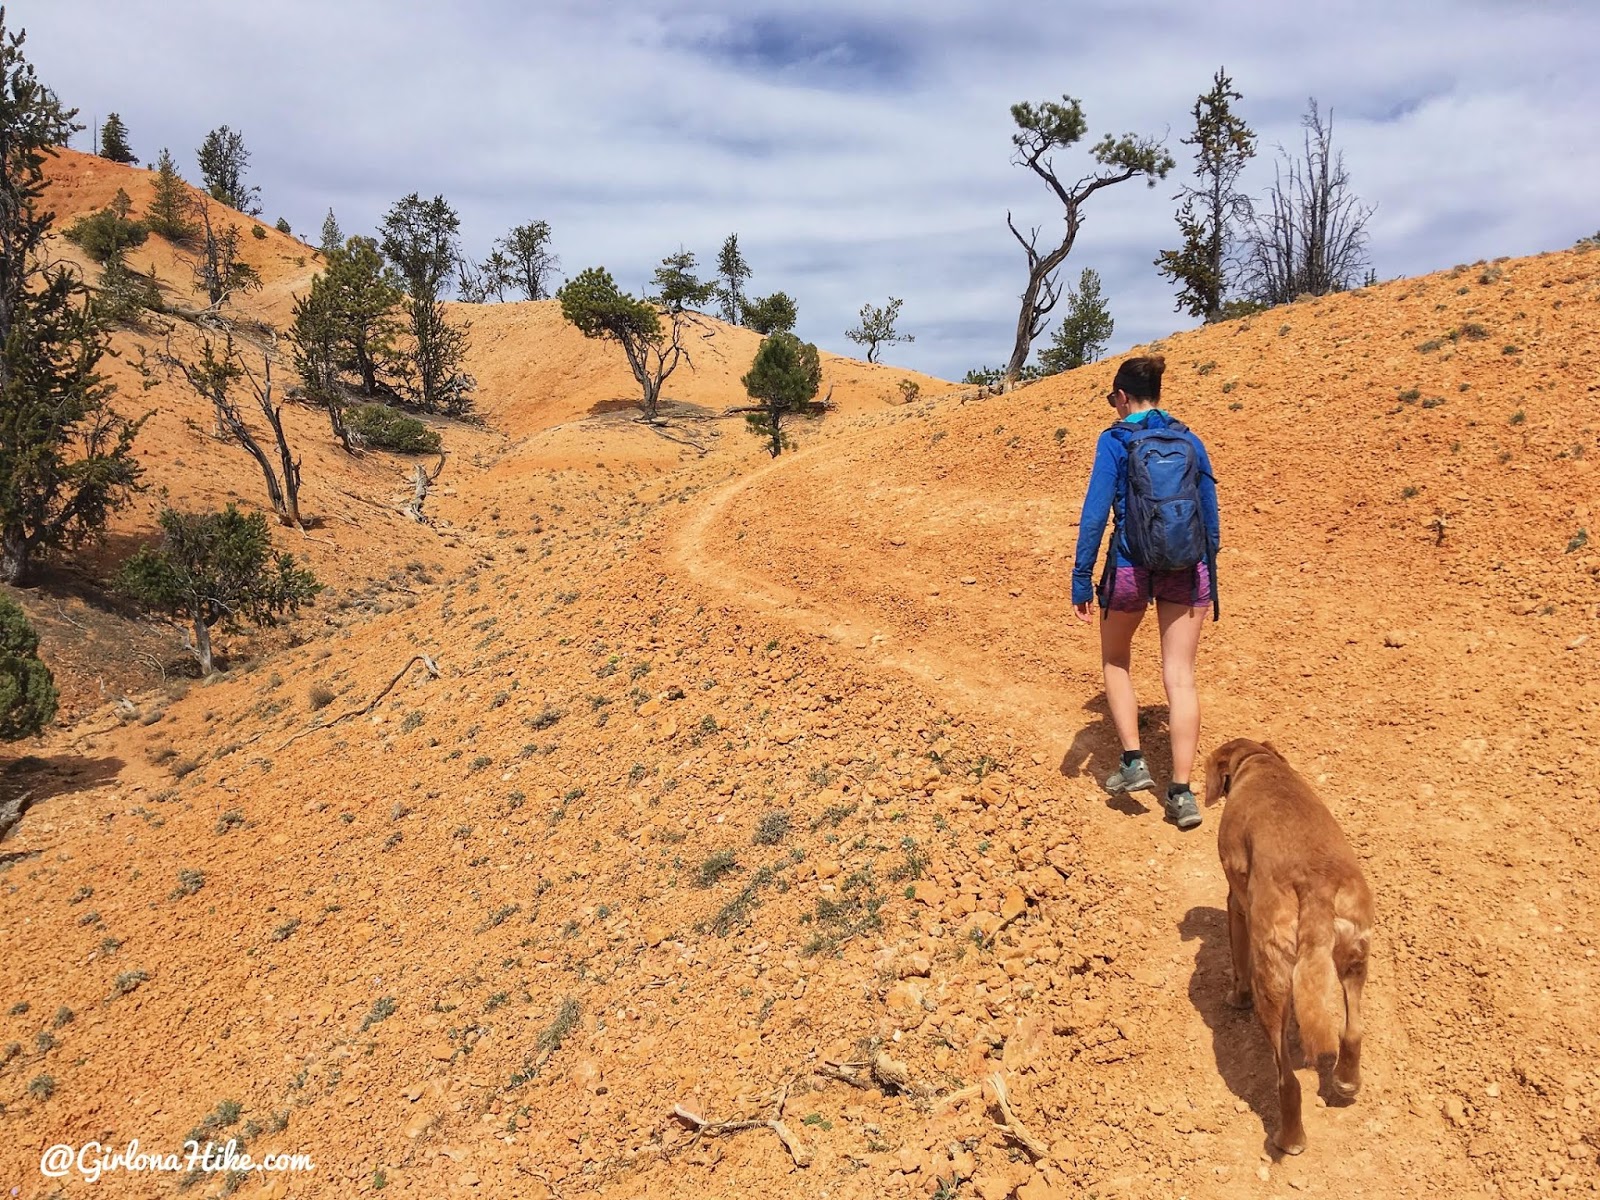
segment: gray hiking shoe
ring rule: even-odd
[[[1187,788],[1174,795],[1168,795],[1162,802],[1167,818],[1181,830],[1189,830],[1201,824],[1202,818],[1194,794]]]
[[[1154,790],[1155,784],[1144,759],[1141,755],[1130,764],[1122,765],[1104,780],[1106,789],[1113,793],[1144,790]]]

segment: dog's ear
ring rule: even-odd
[[[1261,744],[1262,747],[1281,760],[1287,762],[1286,757],[1270,742],[1263,741]]]
[[[1231,784],[1231,771],[1234,742],[1214,750],[1208,761],[1206,772],[1205,805],[1210,807],[1225,797]]]

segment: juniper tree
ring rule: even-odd
[[[642,390],[643,420],[653,420],[657,415],[662,385],[683,361],[691,361],[683,340],[687,325],[695,319],[683,309],[669,314],[667,331],[663,331],[660,314],[652,304],[621,291],[608,271],[598,267],[582,271],[556,292],[564,318],[588,338],[613,341],[622,348],[633,373]]]
[[[903,303],[901,299],[890,297],[886,306],[881,308],[868,304],[863,305],[859,313],[860,324],[844,333],[848,339],[867,347],[866,362],[876,363],[879,346],[914,341],[914,335],[898,333],[894,327]]]
[[[448,280],[460,259],[458,244],[459,216],[441,195],[425,202],[414,192],[396,203],[382,221],[382,253],[395,267],[406,287],[412,339],[411,364],[418,400],[424,409],[458,415],[469,409],[474,382],[462,369],[467,343],[467,326],[452,326],[446,318],[442,300]]]
[[[1211,91],[1197,98],[1192,112],[1195,122],[1194,135],[1181,140],[1194,148],[1198,186],[1185,186],[1175,198],[1183,200],[1176,219],[1182,239],[1179,249],[1162,251],[1155,263],[1161,273],[1180,285],[1177,308],[1211,323],[1222,314],[1226,290],[1226,268],[1235,224],[1250,217],[1251,203],[1237,188],[1239,175],[1255,152],[1255,134],[1232,110],[1231,103],[1242,98],[1223,69],[1217,70]]]
[[[209,132],[197,152],[204,187],[212,198],[248,215],[258,215],[261,210],[257,202],[259,188],[245,184],[244,178],[250,157],[241,134],[223,125]]]
[[[1064,95],[1061,103],[1014,104],[1010,112],[1018,130],[1013,136],[1013,164],[1030,169],[1047,187],[1064,208],[1063,238],[1054,248],[1040,249],[1038,226],[1025,238],[1007,213],[1007,225],[1026,254],[1028,274],[1021,301],[1013,350],[1003,376],[1009,382],[1019,378],[1032,344],[1061,296],[1056,280],[1058,270],[1071,251],[1084,219],[1083,206],[1096,192],[1143,175],[1151,188],[1171,170],[1175,163],[1158,140],[1124,134],[1120,139],[1107,135],[1089,151],[1095,166],[1071,184],[1064,182],[1054,160],[1054,152],[1073,148],[1088,132],[1080,101]]]
[[[146,211],[145,220],[151,231],[175,243],[184,243],[193,239],[199,231],[190,215],[193,205],[193,197],[178,172],[168,150],[163,147],[157,166],[153,197]]]
[[[559,265],[559,257],[550,252],[551,229],[547,222],[541,220],[514,227],[507,236],[497,241],[494,247],[510,260],[509,285],[522,290],[527,300],[540,300],[550,298],[549,282]]]
[[[752,271],[739,249],[737,234],[729,234],[718,255],[718,275],[719,283],[717,295],[720,300],[723,319],[732,324],[742,324],[747,305],[743,290],[744,281],[751,277]]]
[[[112,111],[108,116],[100,132],[100,141],[99,156],[112,161],[124,164],[136,164],[140,161],[133,153],[128,143],[126,127],[118,114]]]
[[[211,641],[211,628],[235,629],[247,621],[266,626],[283,613],[296,613],[323,589],[308,569],[297,567],[292,554],[272,552],[267,523],[262,513],[242,514],[232,503],[222,512],[189,515],[168,508],[160,514],[161,542],[140,548],[124,565],[118,576],[118,589],[140,603],[187,622],[194,635],[187,647],[195,656],[203,677],[215,671]]]
[[[131,453],[139,423],[122,419],[109,406],[115,390],[96,370],[108,346],[108,332],[90,304],[86,290],[68,266],[50,261],[46,245],[54,215],[42,205],[44,161],[80,127],[72,122],[77,111],[64,108],[53,91],[41,84],[22,51],[26,32],[10,32],[0,6],[0,582],[25,582],[38,555],[73,544],[104,527],[110,514],[128,502],[142,472]]]
[[[1093,269],[1087,268],[1081,274],[1078,288],[1067,292],[1067,309],[1052,337],[1052,344],[1039,354],[1040,373],[1044,375],[1054,374],[1096,361],[1103,353],[1115,325],[1102,296],[1100,278]]]

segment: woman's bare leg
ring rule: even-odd
[[[1108,610],[1100,624],[1101,645],[1106,696],[1113,723],[1124,751],[1140,750],[1137,702],[1130,671],[1132,638],[1144,614],[1142,610],[1131,612]]]
[[[1172,780],[1188,783],[1197,751],[1200,725],[1200,714],[1195,679],[1196,658],[1207,609],[1158,599],[1157,610],[1161,640],[1163,681],[1168,701],[1172,760]],[[1108,665],[1108,693],[1110,669]]]

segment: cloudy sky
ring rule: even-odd
[[[1004,219],[1059,237],[1062,215],[1035,176],[1011,164],[1012,102],[1080,98],[1093,142],[1106,133],[1164,137],[1180,166],[1153,190],[1133,181],[1093,196],[1065,275],[1097,269],[1116,322],[1110,353],[1189,325],[1151,260],[1176,242],[1172,195],[1189,172],[1190,109],[1220,65],[1231,75],[1262,150],[1244,182],[1257,195],[1269,185],[1279,144],[1295,149],[1308,97],[1328,111],[1356,193],[1376,209],[1370,222],[1372,266],[1385,279],[1493,257],[1564,248],[1599,228],[1600,3],[1578,0],[1329,0],[1315,6],[1247,0],[1059,0],[1028,4],[966,0],[458,0],[447,6],[428,0],[9,0],[7,25],[28,29],[27,52],[42,78],[89,122],[117,110],[143,159],[168,145],[188,178],[198,179],[193,153],[209,129],[225,123],[244,134],[267,220],[283,216],[312,239],[330,205],[347,233],[370,232],[398,197],[443,194],[462,216],[464,250],[479,258],[514,224],[548,220],[564,274],[600,264],[638,292],[661,257],[684,246],[709,267],[727,233],[738,233],[757,295],[781,289],[798,299],[801,335],[832,351],[860,353],[843,335],[863,303],[904,298],[900,327],[917,341],[887,349],[885,360],[949,378],[1008,357],[1026,267]],[[1061,175],[1075,180],[1092,166],[1082,146],[1057,155]]]

